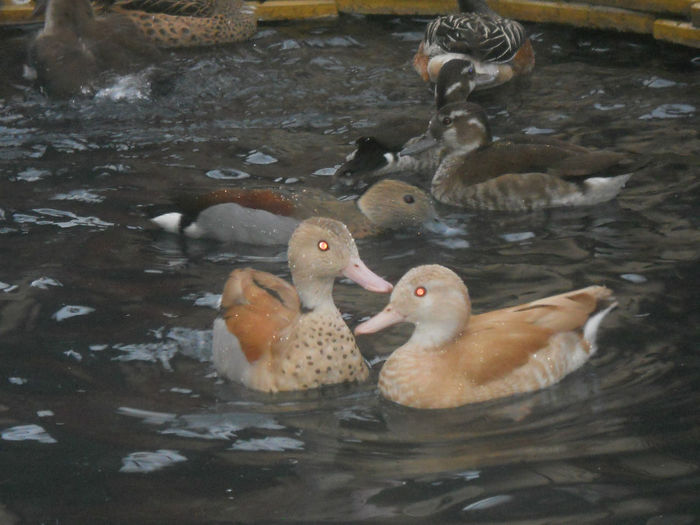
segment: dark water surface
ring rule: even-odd
[[[262,27],[254,41],[235,46],[165,54],[161,67],[173,75],[171,91],[150,97],[141,76],[113,81],[93,98],[52,103],[27,87],[18,70],[26,35],[2,35],[0,95],[0,523],[162,523],[362,521],[396,523],[695,523],[700,517],[700,417],[698,271],[700,58],[695,51],[628,36],[531,25],[538,62],[531,79],[473,97],[487,108],[496,135],[526,131],[635,154],[648,161],[615,202],[595,207],[515,215],[439,210],[461,233],[450,237],[397,234],[357,243],[367,265],[393,282],[415,264],[438,262],[454,268],[468,283],[477,312],[597,283],[613,287],[621,305],[603,322],[598,355],[559,384],[538,393],[444,411],[414,411],[380,399],[375,380],[386,353],[406,339],[407,329],[392,330],[358,342],[374,366],[370,383],[268,397],[216,379],[210,363],[210,329],[218,293],[231,269],[251,265],[288,278],[284,249],[180,241],[151,227],[145,213],[148,204],[163,204],[180,191],[269,184],[330,188],[329,168],[339,164],[362,129],[394,116],[429,116],[432,96],[409,66],[426,20],[342,17],[339,21]],[[384,306],[387,298],[339,281],[334,298],[352,326]]]

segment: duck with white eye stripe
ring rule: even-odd
[[[461,278],[448,268],[437,265],[426,265],[414,268],[405,274],[395,286],[388,305],[379,313],[355,328],[355,334],[371,334],[395,324],[405,322],[416,325],[412,335],[405,344],[395,350],[384,364],[379,375],[379,389],[383,396],[399,404],[422,409],[449,408],[535,390],[550,386],[583,365],[596,352],[596,335],[602,319],[616,306],[609,289],[602,286],[593,286],[515,306],[472,316],[469,293]]]
[[[432,177],[431,193],[439,201],[446,204],[476,209],[508,211],[522,211],[561,206],[592,205],[613,199],[629,179],[637,163],[620,153],[590,149],[558,140],[528,136],[510,137],[506,140],[493,141],[487,116],[479,105],[469,102],[449,104],[436,112],[430,122],[429,133],[422,140],[403,149],[401,155],[422,154],[427,148],[441,151],[442,159]]]

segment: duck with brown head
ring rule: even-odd
[[[437,111],[431,120],[428,134],[420,141],[416,142],[402,150],[403,155],[421,154],[426,149],[436,148],[444,154],[432,177],[431,192],[437,200],[446,204],[476,209],[507,211],[525,211],[560,206],[575,206],[592,205],[614,199],[631,175],[643,163],[624,154],[610,151],[590,149],[558,140],[518,136],[494,142],[486,113],[479,105],[467,102],[449,104]]]
[[[307,188],[294,192],[271,189],[223,189],[197,196],[183,196],[176,201],[178,210],[156,216],[151,220],[168,232],[182,234],[194,238],[209,238],[232,243],[241,242],[262,245],[286,244],[298,223],[305,219],[314,216],[326,216],[335,218],[345,223],[352,234],[357,238],[380,234],[392,230],[422,230],[441,231],[441,225],[433,208],[430,197],[420,189],[401,181],[385,179],[368,188],[358,200],[339,200],[324,191]]]

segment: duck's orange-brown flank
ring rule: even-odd
[[[332,293],[334,279],[340,275],[348,276],[364,287],[376,291],[390,292],[391,285],[371,272],[360,259],[352,237],[346,226],[332,219],[315,217],[301,223],[290,239],[288,255],[294,286],[273,275],[252,269],[235,270],[230,276],[224,288],[221,305],[221,317],[214,322],[213,362],[220,375],[258,390],[270,392],[315,388],[328,384],[365,380],[369,373],[351,332],[333,302]],[[328,250],[318,249],[321,242],[327,243]]]
[[[379,378],[379,389],[385,397],[400,404],[418,408],[447,408],[535,390],[554,384],[587,361],[596,350],[595,337],[600,321],[615,304],[611,299],[611,290],[601,286],[594,286],[512,307],[472,316],[468,292],[460,278],[449,269],[436,265],[428,265],[412,269],[398,282],[387,308],[355,329],[357,334],[372,333],[392,324],[404,321],[417,325],[409,341],[393,352],[382,368]],[[426,290],[422,296],[415,293],[419,287]]]

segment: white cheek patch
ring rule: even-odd
[[[394,154],[390,153],[386,153],[383,155],[386,160],[387,164],[391,165],[392,164],[396,161]]]
[[[445,90],[445,95],[450,95],[459,89],[460,89],[461,85],[462,85],[461,82],[456,82],[452,84]]]
[[[350,161],[354,159],[357,153],[357,150],[352,151],[354,152],[349,153],[346,157],[346,161]]]
[[[486,129],[480,119],[476,118],[472,117],[474,118],[470,118],[467,122],[470,126],[473,126],[478,128],[484,132],[486,131]]]
[[[464,117],[469,115],[471,113],[469,113],[465,110],[456,110],[451,112],[449,116],[454,120],[460,117]]]

